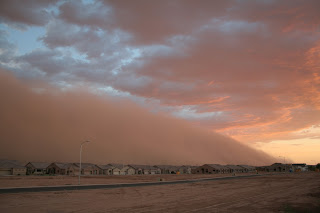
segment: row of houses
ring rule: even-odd
[[[81,163],[81,174],[84,175],[136,175],[159,174],[191,174],[194,166],[184,166],[162,165],[153,165],[155,166],[147,165],[138,165],[132,164],[128,165],[120,164],[115,164],[97,165],[89,163]],[[49,174],[54,175],[79,175],[80,166],[79,163],[51,163],[29,162],[26,166],[27,170],[25,174],[30,175],[32,174],[37,175]]]
[[[167,165],[138,165],[132,164],[128,165],[118,164],[113,164],[99,165],[88,163],[81,163],[81,175],[137,175],[160,174],[212,174],[216,173],[247,172],[251,172],[255,170],[255,167],[244,165],[227,165],[223,166],[218,164],[206,164],[202,166],[195,166],[185,165],[181,166]],[[19,163],[15,161],[10,161],[6,160],[5,164],[1,164],[0,160],[0,167],[1,167],[3,171],[0,170],[0,175],[79,175],[80,166],[79,163],[62,163],[56,162],[52,163],[40,162],[30,162],[23,166],[19,165]],[[1,165],[5,165],[7,166],[3,167]]]
[[[255,172],[256,170],[256,168],[252,166],[246,165],[229,165],[211,164],[205,164],[201,166],[194,169],[195,170],[191,173],[202,174],[208,174],[227,173],[242,173]]]
[[[209,164],[205,164],[201,166],[194,166],[186,165],[182,166],[166,165],[139,165],[131,164],[127,165],[121,164],[114,164],[98,165],[90,163],[81,163],[81,175],[131,175],[166,174],[206,174],[229,173],[266,172],[288,172],[307,171],[309,167],[305,164],[287,164],[275,163],[269,166],[256,167],[247,165],[231,165]],[[55,162],[51,163],[41,162],[30,162],[23,166],[19,162],[10,160],[0,160],[0,175],[72,175],[79,175],[80,166],[79,163],[63,163]]]
[[[309,170],[309,166],[308,165],[304,163],[300,164],[289,164],[275,163],[269,166],[266,166],[256,167],[257,171],[264,172],[304,172]],[[314,167],[316,167],[315,165]]]
[[[129,165],[117,164],[97,165],[89,163],[83,163],[81,169],[81,174],[84,175],[138,175],[161,174],[204,174],[227,173],[241,173],[252,172],[256,171],[255,167],[246,165],[229,165],[209,164],[205,164],[201,166],[191,166],[185,165],[181,166],[165,165],[137,165],[131,164]],[[64,175],[79,175],[79,163],[51,163],[51,164],[32,162],[30,162],[26,165],[27,169],[27,174],[41,174]]]
[[[269,166],[264,166],[256,167],[245,165],[228,165],[210,164],[206,164],[202,166],[196,168],[196,171],[192,173],[206,174],[223,173],[234,173],[255,172],[304,172],[309,171],[310,168],[313,168],[313,171],[319,171],[320,165],[320,164],[316,165],[308,165],[304,163],[298,164],[289,164],[275,163]]]
[[[184,166],[162,165],[138,165],[132,164],[128,165],[118,164],[114,164],[98,165],[90,163],[81,163],[81,175],[123,175],[162,174],[191,174],[191,171],[194,166]],[[19,162],[10,160],[0,160],[0,175],[79,175],[80,166],[79,163],[64,163],[56,162],[52,163],[42,162],[30,162],[23,166]]]

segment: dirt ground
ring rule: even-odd
[[[103,184],[124,183],[147,182],[155,182],[161,179],[166,181],[177,180],[191,179],[208,178],[229,176],[233,175],[229,173],[224,174],[187,174],[175,175],[171,174],[153,175],[139,175],[103,176],[81,176],[81,185],[90,184]],[[4,176],[0,177],[0,188],[9,187],[14,187],[37,186],[45,186],[68,185],[78,185],[78,176],[66,176],[60,175],[62,176]],[[251,175],[256,173],[238,173],[237,176],[246,175]]]
[[[0,212],[44,212],[53,213],[76,212],[320,212],[320,173],[311,172],[304,173],[273,175],[247,178],[212,181],[186,184],[134,187],[111,189],[88,190],[78,191],[50,192],[10,194],[0,194]]]

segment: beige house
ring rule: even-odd
[[[53,162],[55,163],[51,163],[47,168],[48,174],[61,175],[75,175],[79,170],[76,171],[77,168],[71,163],[63,163]]]
[[[176,174],[178,173],[180,168],[178,166],[168,165],[156,165],[153,167],[159,168],[161,172],[161,174]]]
[[[101,174],[101,168],[94,164],[88,163],[81,163],[81,174],[84,175],[97,175]],[[80,164],[78,163],[74,163],[75,166],[79,168],[80,166]]]
[[[121,170],[120,174],[123,175],[134,175],[135,173],[135,169],[127,165],[128,166],[123,167]]]
[[[134,175],[135,174],[146,174],[144,175],[151,174],[161,174],[161,169],[153,166],[147,165],[129,165],[129,167],[133,168],[135,171]]]
[[[192,170],[198,167],[196,166],[184,165],[180,167],[179,166],[179,170],[180,174],[192,174]]]
[[[135,169],[132,167],[127,165],[119,164],[110,164],[113,168],[113,175],[134,175],[135,173]]]
[[[112,171],[112,174],[115,175],[120,175],[121,171],[121,169],[116,167],[114,167]]]
[[[112,165],[108,164],[106,165],[98,165],[98,166],[100,169],[100,175],[112,175],[113,173],[113,169],[114,167]]]
[[[64,163],[59,163],[57,166],[60,168],[65,169],[65,175],[71,175],[69,176],[75,175],[79,175],[79,167],[75,165],[72,163],[68,163],[62,164]]]
[[[51,163],[42,162],[30,162],[24,166],[27,168],[27,175],[43,175],[49,173],[47,172],[47,168],[50,164]]]
[[[23,166],[18,163],[20,162],[15,161],[5,160],[1,160],[0,163],[0,175],[26,175],[26,167]]]

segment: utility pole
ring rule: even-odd
[[[87,143],[91,142],[88,140],[83,142],[82,142],[80,146],[80,159],[79,170],[79,174],[78,183],[80,186],[80,182],[81,172],[82,172],[81,169],[81,165],[82,151],[82,145],[86,143]]]

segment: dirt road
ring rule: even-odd
[[[320,206],[320,173],[301,173],[297,174],[289,174],[248,178],[186,184],[142,187],[131,187],[129,188],[60,192],[27,193],[23,194],[6,194],[0,195],[0,212],[54,212],[58,213],[67,212],[298,212],[307,210],[317,212],[319,212]]]

